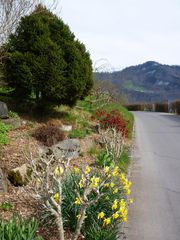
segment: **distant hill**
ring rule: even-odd
[[[151,61],[135,66],[128,67],[120,71],[116,71],[111,73],[103,72],[94,74],[97,80],[106,80],[110,81],[115,84],[119,91],[127,95],[128,99],[130,103],[141,102],[149,102],[166,101],[164,100],[172,101],[180,98],[180,66],[172,65],[174,66],[164,65],[157,62]]]

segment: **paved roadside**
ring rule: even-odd
[[[172,115],[160,113],[135,112],[136,134],[136,147],[134,153],[135,158],[132,169],[132,179],[133,183],[132,194],[135,200],[134,205],[130,207],[129,221],[125,228],[127,240],[180,240],[180,117]]]

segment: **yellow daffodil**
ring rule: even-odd
[[[93,176],[91,179],[91,187],[93,188],[97,188],[99,186],[100,178],[98,177]]]
[[[123,217],[122,220],[122,222],[127,222],[127,217]]]
[[[84,186],[82,178],[79,183],[80,188],[83,188]]]
[[[91,168],[88,166],[86,166],[85,171],[86,174],[89,174],[91,172]]]
[[[107,173],[108,173],[110,168],[107,166],[104,168],[104,172]]]
[[[100,219],[104,218],[105,214],[104,212],[100,212],[99,214],[98,212],[98,219]]]
[[[103,185],[105,186],[103,187],[107,187],[107,189],[110,185],[111,184],[107,183]]]
[[[113,191],[113,195],[114,194],[118,193],[118,188],[117,188]]]
[[[79,214],[76,216],[78,220],[80,219],[81,215],[82,214]]]
[[[82,203],[81,198],[76,197],[76,199],[74,203],[77,205],[81,205],[81,201]]]
[[[117,176],[119,173],[119,167],[117,165],[113,170],[112,174],[113,176]]]
[[[74,167],[74,173],[77,174],[81,171],[80,170],[78,167]]]
[[[113,219],[117,219],[119,217],[119,213],[117,212],[115,212],[112,216]]]
[[[55,176],[59,177],[63,174],[64,170],[61,166],[60,167],[56,167],[55,172]]]
[[[57,192],[54,196],[54,200],[58,203],[59,199],[59,194]]]
[[[118,203],[117,199],[115,200],[114,201],[112,206],[112,210],[116,210],[118,207]]]
[[[105,218],[103,222],[103,225],[107,225],[111,223],[111,218]]]
[[[112,182],[111,181],[110,187],[113,188],[114,188],[115,184]]]
[[[134,201],[134,199],[132,198],[131,199],[130,197],[129,202],[131,205]]]

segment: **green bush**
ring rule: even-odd
[[[9,56],[5,64],[5,74],[7,78],[7,82],[10,87],[14,88],[14,93],[17,98],[34,101],[40,106],[44,107],[51,104],[52,105],[66,104],[71,106],[75,104],[77,100],[87,96],[93,84],[92,73],[92,63],[88,52],[83,44],[75,38],[74,34],[70,31],[69,26],[65,24],[62,20],[41,5],[38,5],[33,13],[22,18],[17,28],[15,33],[11,35],[7,47]]]
[[[38,236],[36,238],[36,232],[38,225],[37,221],[34,218],[30,220],[31,219],[25,219],[19,216],[14,216],[11,220],[7,221],[1,219],[0,222],[0,240],[42,240],[42,237]]]

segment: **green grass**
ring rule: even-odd
[[[68,136],[70,138],[78,138],[83,139],[84,138],[91,133],[90,129],[75,129],[73,130],[72,130]]]
[[[118,164],[119,167],[122,171],[127,173],[128,168],[130,163],[130,159],[129,152],[127,148],[125,148],[122,153],[119,159]]]

